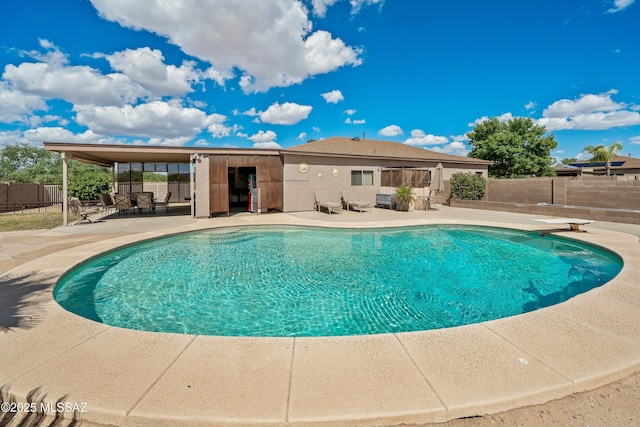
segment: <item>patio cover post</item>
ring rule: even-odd
[[[116,179],[115,175],[116,164],[112,165],[111,167],[112,183],[112,193],[114,194],[118,193],[116,186]]]
[[[68,226],[68,160],[66,152],[61,152],[63,177],[62,194],[63,221],[63,226]]]
[[[199,159],[199,155],[196,153],[192,153],[190,157],[190,203],[191,217],[195,219],[195,199],[196,195],[195,186],[195,169],[196,167],[195,162]]]

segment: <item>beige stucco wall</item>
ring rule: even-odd
[[[210,214],[209,209],[210,202],[209,183],[209,155],[205,155],[201,157],[200,162],[196,162],[195,184],[196,192],[196,217],[201,218],[209,217]]]
[[[392,194],[394,189],[389,187],[380,187],[381,169],[387,167],[403,167],[431,168],[435,169],[437,162],[414,162],[371,159],[341,158],[336,158],[316,156],[307,156],[284,154],[284,212],[314,210],[314,191],[326,191],[330,200],[337,202],[341,200],[341,190],[352,190],[356,198],[368,201],[374,206],[376,193]],[[462,164],[452,165],[446,164],[444,168],[444,179],[448,180],[455,172],[480,172],[487,178],[487,169]],[[351,170],[373,171],[373,186],[351,186]],[[302,161],[309,165],[307,173],[299,172],[299,165]],[[422,195],[421,191],[417,189],[417,195]]]

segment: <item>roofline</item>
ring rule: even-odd
[[[54,142],[43,142],[44,148],[50,151],[62,152],[77,149],[89,148],[89,151],[99,152],[125,148],[128,152],[140,152],[153,151],[157,153],[176,153],[181,152],[207,154],[250,154],[273,155],[279,155],[281,150],[277,149],[251,148],[234,148],[212,147],[200,147],[144,145],[114,144],[67,143]]]
[[[456,159],[436,158],[431,159],[411,157],[396,157],[364,155],[365,154],[357,155],[351,154],[331,153],[299,151],[288,149],[284,149],[280,152],[285,155],[290,154],[305,156],[332,157],[351,158],[363,158],[379,160],[390,160],[411,161],[434,162],[457,163],[490,165],[494,163],[491,161],[480,159],[475,159],[471,160],[471,158],[460,156],[456,156]]]

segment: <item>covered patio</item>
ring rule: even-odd
[[[189,213],[193,219],[195,215],[195,172],[200,156],[194,147],[161,147],[139,146],[127,146],[126,149],[120,145],[75,144],[51,142],[45,142],[43,147],[47,150],[60,153],[63,161],[63,184],[62,188],[63,218],[63,226],[69,226],[68,211],[68,202],[69,198],[68,185],[69,174],[68,169],[69,159],[104,167],[111,168],[113,188],[114,193],[124,192],[126,194],[136,191],[142,191],[142,173],[158,171],[168,173],[175,168],[175,174],[188,174],[188,190],[183,192],[188,194],[180,194],[180,198],[189,204]],[[131,179],[137,172],[140,177],[140,182],[135,182]],[[129,179],[125,182],[121,181],[125,176]],[[139,184],[140,188],[133,188]],[[177,166],[172,168],[171,164]]]

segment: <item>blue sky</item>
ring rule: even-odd
[[[441,152],[464,155],[470,150],[465,134],[479,121],[496,116],[503,120],[519,116],[530,117],[555,135],[559,147],[553,156],[587,158],[582,151],[586,145],[623,143],[622,154],[640,157],[640,5],[633,0],[561,1],[518,1],[494,0],[461,2],[388,0],[186,0],[170,2],[159,0],[21,0],[4,3],[0,23],[0,146],[17,142],[40,145],[43,141],[227,147],[286,147],[333,136],[356,136],[401,142]]]

